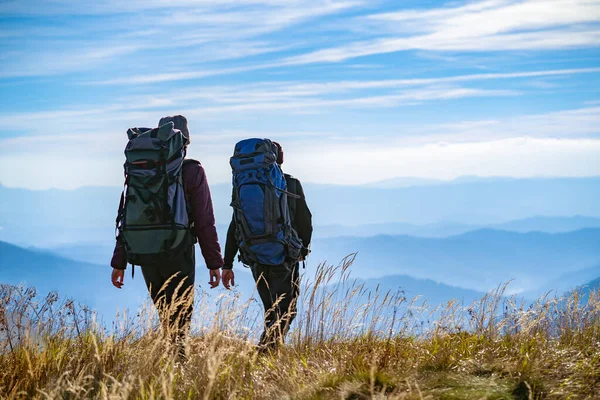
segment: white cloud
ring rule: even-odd
[[[399,176],[442,179],[451,179],[465,175],[526,177],[539,176],[585,176],[600,175],[600,139],[557,139],[518,137],[509,139],[475,142],[453,143],[433,143],[409,146],[377,142],[363,143],[343,142],[309,146],[299,141],[286,141],[286,171],[302,177],[305,182],[348,184],[360,184]],[[24,156],[10,155],[0,158],[0,183],[12,187],[24,187],[37,189],[52,188],[70,189],[82,186],[107,185],[117,186],[122,184],[122,153],[110,158],[100,158],[80,150],[80,154],[58,153],[31,154]],[[192,149],[190,156],[201,159],[209,174],[211,183],[229,182],[231,173],[228,163],[232,146],[220,145],[208,148],[204,146]],[[21,167],[19,175],[6,173],[18,162]]]
[[[47,48],[36,50],[28,48],[21,50],[13,51],[13,55],[0,65],[0,78],[26,77],[52,75],[97,68],[99,64],[114,61],[126,55],[134,53],[140,49],[138,45],[94,44],[78,41],[65,43],[61,46],[53,49]]]
[[[600,175],[600,106],[508,118],[419,126],[397,126],[393,132],[365,132],[362,137],[334,131],[313,132],[272,130],[268,131],[206,130],[196,129],[199,117],[190,118],[190,130],[203,133],[192,137],[190,156],[201,160],[210,172],[211,182],[227,182],[230,178],[228,160],[234,143],[246,137],[270,137],[279,139],[286,147],[286,169],[303,177],[305,181],[328,183],[363,183],[374,177],[380,179],[402,176],[444,179],[475,173],[482,176],[579,176]],[[0,153],[0,184],[38,188],[58,187],[71,188],[86,185],[119,185],[122,178],[123,149],[126,141],[124,129],[106,129],[91,132],[87,135],[79,134],[10,138],[0,139],[0,149],[11,149]],[[18,175],[11,173],[15,162],[22,166]],[[315,146],[315,139],[319,139],[319,145]]]
[[[600,139],[541,139],[524,137],[491,141],[439,144],[434,143],[417,146],[397,146],[378,143],[370,145],[364,143],[343,145],[339,144],[321,147],[317,149],[308,149],[298,146],[287,150],[286,170],[301,176],[308,181],[322,183],[356,184],[397,177],[410,177],[444,179],[450,180],[463,175],[525,177],[540,176],[583,176],[600,175]]]
[[[103,136],[101,132],[115,132],[124,131],[128,126],[151,125],[156,124],[157,116],[181,113],[187,116],[190,121],[202,122],[208,118],[243,117],[249,113],[271,115],[317,113],[330,112],[342,109],[377,109],[407,106],[423,102],[444,101],[467,98],[514,96],[520,92],[509,90],[468,88],[453,86],[425,86],[421,88],[412,88],[379,95],[358,93],[335,99],[313,96],[301,90],[289,92],[276,90],[238,91],[228,88],[217,88],[194,91],[179,93],[175,92],[164,97],[146,96],[138,95],[133,101],[127,98],[116,99],[112,106],[94,108],[20,113],[0,114],[4,121],[0,133],[17,131],[26,132],[33,136],[52,136],[63,135],[67,126],[69,132],[80,131],[79,137],[89,140],[96,136]],[[13,140],[30,140],[25,136],[20,136]],[[13,146],[10,151],[17,151]]]
[[[204,10],[245,8],[258,7],[270,7],[284,9],[311,9],[311,4],[315,14],[319,8],[324,7],[332,11],[358,5],[363,2],[355,1],[317,0],[309,4],[301,0],[130,0],[126,2],[118,0],[81,0],[76,3],[66,0],[31,0],[26,2],[19,0],[4,0],[0,5],[0,12],[6,15],[99,15],[126,14],[137,14],[154,10],[174,10],[193,14],[196,9]]]
[[[62,1],[45,2],[37,7],[30,2],[6,2],[0,5],[0,12],[6,15],[46,14],[53,17],[86,14],[96,15],[101,21],[70,22],[71,26],[58,29],[52,28],[46,36],[38,28],[32,36],[20,27],[1,33],[12,40],[32,40],[48,52],[40,51],[43,62],[30,56],[31,49],[19,52],[11,63],[4,66],[1,76],[34,76],[79,71],[106,64],[118,58],[138,62],[146,57],[179,49],[178,64],[164,63],[159,71],[133,73],[126,69],[114,78],[100,79],[97,83],[138,85],[199,78],[316,63],[334,63],[365,56],[411,50],[426,51],[476,51],[480,52],[565,49],[600,46],[600,3],[596,0],[493,0],[472,2],[459,6],[445,6],[432,9],[405,10],[354,17],[345,11],[366,7],[368,3],[361,1],[341,1],[319,0],[314,2],[261,0],[236,2],[203,1],[97,2],[79,2],[77,7]],[[315,21],[323,16],[336,16],[331,29],[354,40],[341,46],[324,48],[328,42],[317,35],[304,35],[301,43],[294,35],[270,35],[299,24]],[[208,62],[245,58],[301,47],[317,49],[303,54],[278,59],[273,57],[242,67],[206,67]],[[68,38],[84,42],[77,47],[59,45]],[[107,47],[97,41],[98,36],[114,44]]]
[[[539,29],[557,26],[581,23],[596,22],[600,19],[600,8],[597,0],[527,0],[523,1],[507,0],[484,1],[469,3],[463,6],[420,11],[412,10],[370,15],[365,19],[381,22],[394,22],[386,28],[404,30],[408,27],[412,30],[425,32],[432,31],[442,33],[454,38],[465,37],[484,36],[513,31]]]
[[[600,30],[597,25],[600,20],[600,3],[596,0],[551,0],[493,1],[473,2],[461,7],[447,7],[435,9],[412,10],[381,14],[376,14],[354,21],[354,25],[363,23],[372,27],[372,32],[382,37],[377,39],[361,41],[288,58],[284,61],[291,65],[321,62],[338,62],[364,56],[410,50],[456,51],[492,51],[566,49],[577,47],[594,47],[600,45]],[[389,38],[390,34],[397,36]]]
[[[104,67],[114,62],[115,69],[123,74],[135,69],[130,66],[136,65],[140,71],[148,70],[144,60],[154,60],[153,71],[158,71],[139,78],[127,78],[132,83],[154,83],[156,77],[161,81],[172,76],[188,79],[207,75],[182,71],[182,69],[219,61],[245,58],[292,48],[300,42],[276,39],[259,41],[259,37],[325,16],[341,13],[362,4],[358,1],[317,0],[309,3],[300,1],[264,1],[156,1],[144,2],[82,1],[75,3],[62,1],[26,2],[4,2],[0,4],[0,14],[5,16],[42,15],[50,21],[47,33],[39,27],[8,27],[0,33],[0,38],[7,38],[1,45],[15,51],[9,63],[3,63],[0,77],[33,76],[53,75]],[[88,14],[94,18],[72,18],[76,16]],[[113,82],[121,83],[117,77]]]

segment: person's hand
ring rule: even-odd
[[[124,284],[124,276],[125,270],[124,270],[113,268],[112,274],[111,275],[111,279],[112,283],[115,287],[121,289]]]
[[[212,289],[218,286],[221,280],[221,274],[220,269],[210,269],[209,272],[210,281],[208,282]]]
[[[231,269],[223,269],[222,274],[222,279],[224,287],[229,290],[231,286],[235,286],[235,280],[234,282],[235,276],[234,271]]]

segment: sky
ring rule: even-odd
[[[155,127],[162,115],[184,114],[188,117],[192,140],[188,155],[201,161],[212,184],[230,181],[229,158],[237,141],[250,137],[267,137],[281,142],[287,158],[283,168],[306,182],[337,184],[361,184],[398,177],[430,178],[448,180],[465,175],[526,177],[600,176],[600,0],[485,0],[481,1],[279,0],[78,0],[0,0],[0,185],[36,189],[122,185],[126,128],[137,126]]]

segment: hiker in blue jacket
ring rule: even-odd
[[[300,290],[299,261],[303,261],[308,254],[312,233],[312,216],[307,204],[303,189],[299,180],[288,174],[284,174],[287,196],[287,204],[291,226],[302,243],[299,255],[291,264],[285,263],[278,265],[264,265],[258,262],[244,261],[244,252],[240,251],[243,263],[249,265],[256,283],[258,292],[264,306],[265,313],[264,317],[265,327],[258,346],[261,350],[274,349],[282,342],[296,314],[296,304]],[[224,255],[224,263],[222,275],[222,283],[227,288],[234,284],[233,261],[240,248],[240,239],[235,211],[228,230]],[[272,142],[276,151],[276,162],[280,169],[284,159],[284,153],[280,143]]]

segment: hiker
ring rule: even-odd
[[[234,212],[227,234],[223,271],[223,285],[229,289],[234,283],[233,261],[239,249],[242,263],[250,267],[265,311],[264,320],[265,328],[258,345],[261,351],[275,349],[283,340],[296,314],[296,304],[300,290],[299,261],[303,261],[308,254],[312,233],[312,216],[307,204],[300,181],[288,174],[283,174],[281,169],[284,159],[282,146],[267,139],[248,139],[237,144],[231,162],[233,173],[233,184],[232,205]]]
[[[124,273],[128,262],[135,266],[139,264],[150,295],[157,308],[168,335],[176,342],[180,356],[185,357],[184,342],[191,321],[195,272],[195,242],[199,243],[204,259],[209,270],[209,286],[214,289],[220,282],[220,268],[224,265],[216,229],[211,196],[205,172],[199,161],[185,158],[190,140],[186,117],[179,115],[161,118],[157,129],[133,128],[128,131],[129,141],[125,151],[127,161],[125,165],[125,189],[121,198],[117,220],[118,235],[111,263],[113,269],[111,279],[114,286],[120,289],[124,284]]]

